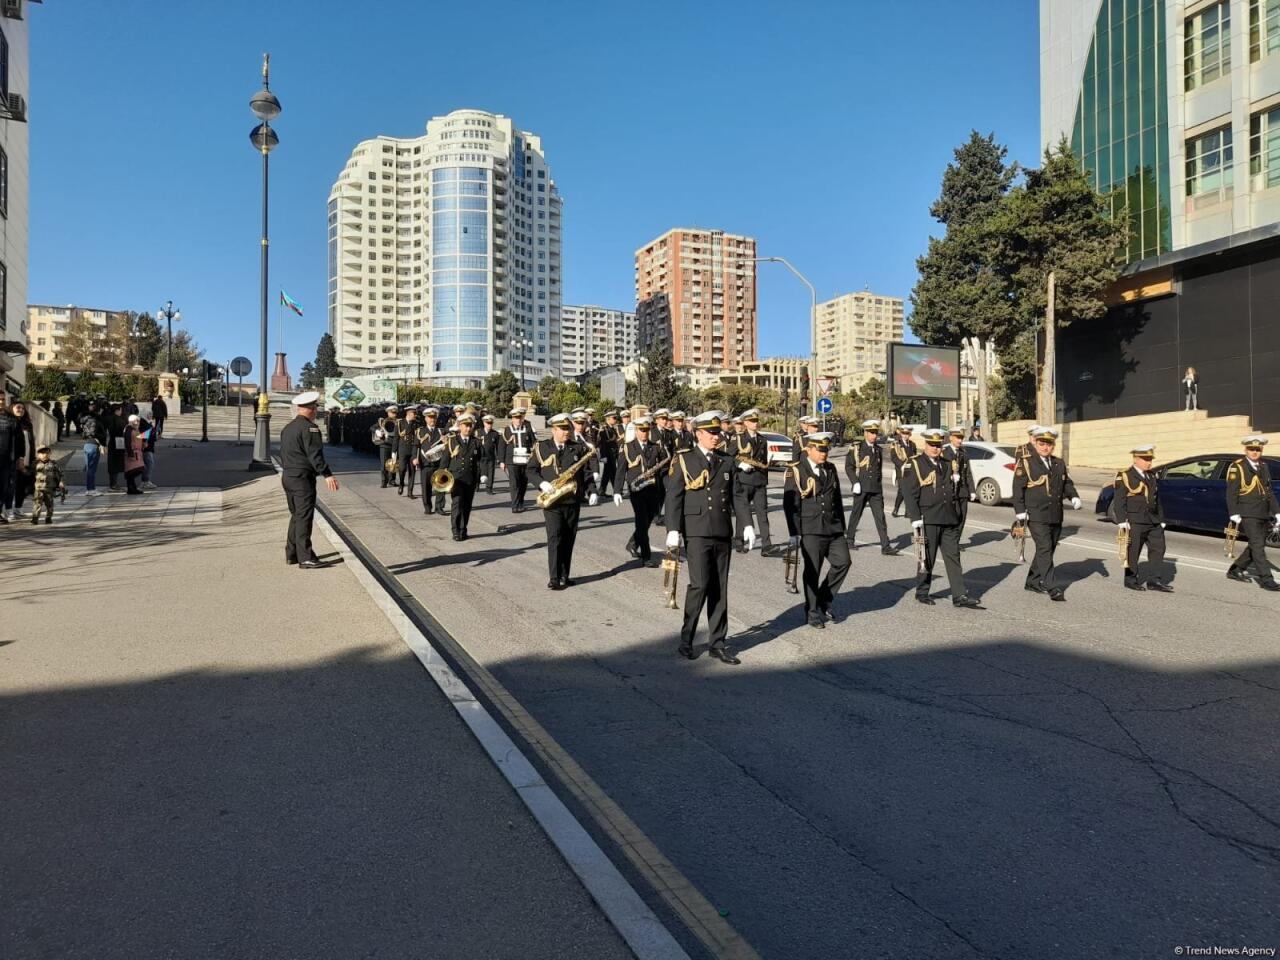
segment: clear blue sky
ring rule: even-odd
[[[817,285],[820,298],[863,288],[906,297],[915,279],[914,262],[936,225],[927,215],[943,168],[971,128],[995,132],[1019,161],[1036,163],[1038,151],[1038,33],[1036,5],[1025,0],[866,2],[692,0],[441,3],[401,0],[357,4],[317,0],[199,3],[58,1],[31,8],[31,301],[153,311],[171,297],[210,358],[257,357],[260,166],[248,140],[262,51],[272,52],[272,85],[285,108],[276,125],[283,143],[272,156],[271,351],[277,348],[275,293],[282,285],[307,311],[303,320],[286,313],[285,345],[293,374],[313,353],[326,324],[326,200],[331,184],[357,141],[376,135],[418,136],[429,118],[465,106],[501,112],[540,136],[564,198],[564,302],[633,307],[633,250],[672,226],[707,226],[757,236],[761,254],[786,256]],[[764,265],[759,290],[761,355],[808,353],[807,292],[783,267]]]

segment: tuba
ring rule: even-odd
[[[596,449],[592,444],[586,443],[587,452],[577,461],[560,473],[552,483],[553,489],[547,492],[540,493],[536,499],[537,506],[545,510],[565,497],[574,495],[578,489],[575,474],[584,467],[595,453]]]
[[[430,480],[432,490],[437,494],[445,494],[450,493],[454,485],[454,475],[447,469],[442,469],[435,470],[432,474]]]

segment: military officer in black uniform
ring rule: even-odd
[[[1035,424],[1027,430],[1027,440],[1017,446],[1014,451],[1014,459],[1018,460],[1035,455],[1035,443],[1034,439],[1037,435],[1045,429],[1040,424]]]
[[[728,454],[736,459],[739,473],[734,494],[743,502],[735,505],[735,512],[745,516],[762,544],[762,556],[773,556],[782,552],[772,544],[768,515],[768,442],[759,432],[759,410],[752,408],[742,413],[739,419],[744,431],[726,436]],[[747,552],[739,530],[734,541],[735,548],[743,553]]]
[[[792,458],[790,463],[798,463],[807,457],[805,453],[807,445],[805,439],[809,433],[816,432],[819,426],[819,420],[815,417],[808,415],[803,415],[797,419],[797,432],[792,437]]]
[[[863,438],[852,445],[846,457],[845,468],[846,475],[851,485],[852,506],[848,520],[846,534],[850,549],[854,548],[857,527],[864,509],[869,508],[879,537],[882,554],[893,555],[897,552],[890,544],[884,512],[883,483],[883,453],[879,441],[882,426],[878,420],[868,419],[861,424]]]
[[[895,518],[899,516],[899,511],[904,501],[904,495],[902,487],[904,467],[907,462],[918,455],[917,446],[911,438],[913,430],[908,426],[899,426],[891,443],[891,460],[895,475],[896,491],[892,514]]]
[[[827,620],[834,619],[831,608],[850,566],[850,553],[846,538],[841,489],[837,470],[828,460],[833,433],[815,432],[806,436],[806,455],[799,463],[788,466],[784,483],[783,506],[792,544],[799,547],[803,556],[804,610],[808,626],[824,629]],[[818,582],[824,560],[829,566],[826,578]]]
[[[1112,520],[1129,534],[1124,581],[1124,587],[1137,591],[1150,590],[1169,593],[1174,590],[1159,577],[1165,551],[1165,525],[1157,480],[1151,469],[1154,458],[1154,445],[1136,446],[1131,452],[1133,462],[1129,468],[1118,473],[1113,484],[1114,494],[1109,513]],[[1155,572],[1145,582],[1139,575],[1139,564],[1144,543],[1147,547],[1149,568]]]
[[[525,422],[526,409],[521,407],[512,409],[509,413],[511,421],[504,429],[501,436],[501,461],[503,470],[507,475],[510,494],[511,513],[524,512],[524,503],[528,482],[527,466],[532,451],[537,442],[536,435],[531,425]]]
[[[581,466],[573,478],[577,491],[562,497],[542,511],[546,528],[549,571],[548,589],[562,590],[572,585],[570,570],[582,504],[584,500],[591,506],[595,506],[599,499],[589,472],[589,461]],[[547,422],[552,430],[552,438],[538,442],[532,450],[529,471],[532,478],[538,481],[540,492],[551,493],[558,476],[588,455],[590,448],[573,437],[573,428],[568,415],[561,413],[551,417]]]
[[[475,419],[474,414],[464,413],[457,418],[458,434],[446,439],[439,468],[448,470],[454,480],[449,494],[451,501],[451,524],[453,539],[457,541],[467,540],[469,518],[475,493],[481,481],[483,449],[482,441],[473,434]]]
[[[674,436],[675,451],[693,448],[695,441],[693,433],[686,425],[687,421],[685,412],[681,410],[672,411],[670,419],[670,428]]]
[[[960,517],[959,531],[962,538],[970,503],[977,500],[976,489],[969,458],[962,445],[965,437],[964,426],[956,426],[949,429],[949,443],[943,450],[943,457],[951,466],[952,472],[955,476],[959,492],[958,509]]]
[[[408,495],[410,499],[415,498],[414,485],[417,472],[417,463],[419,448],[418,430],[421,425],[417,420],[417,408],[413,406],[406,406],[404,418],[397,423],[396,440],[396,456],[398,495],[405,494],[406,478],[408,482]]]
[[[340,485],[325,461],[323,434],[315,419],[320,398],[319,391],[307,391],[297,395],[293,402],[297,409],[297,416],[281,430],[280,441],[281,482],[286,495],[290,518],[286,542],[286,564],[297,564],[300,569],[316,569],[323,566],[312,549],[311,534],[317,496],[315,486],[316,476],[323,476],[330,491],[337,491]]]
[[[611,409],[605,413],[605,421],[597,435],[597,444],[601,467],[601,478],[598,491],[601,496],[607,495],[611,486],[615,492],[620,492],[622,484],[619,478],[623,471],[619,470],[620,451],[624,441],[621,437],[618,421],[618,410]]]
[[[424,407],[423,412],[423,424],[418,433],[418,443],[419,449],[418,464],[423,476],[422,489],[422,498],[425,515],[437,514],[444,515],[448,513],[445,507],[445,494],[432,492],[430,476],[438,467],[443,454],[443,448],[436,449],[450,434],[438,424],[439,412],[436,407]]]
[[[1081,502],[1063,460],[1052,454],[1059,434],[1051,428],[1042,427],[1033,439],[1034,452],[1018,461],[1014,474],[1013,501],[1016,519],[1025,522],[1035,545],[1035,555],[1027,574],[1025,589],[1039,593],[1047,593],[1053,601],[1065,601],[1065,593],[1055,580],[1054,556],[1062,531],[1065,501],[1069,500],[1073,509],[1080,510]]]
[[[981,609],[979,603],[968,596],[960,562],[958,492],[949,464],[941,457],[945,434],[939,428],[922,432],[926,452],[908,458],[903,468],[900,489],[914,533],[924,537],[924,566],[917,574],[916,599],[922,603],[932,605],[934,601],[929,594],[929,586],[937,553],[941,550],[951,590],[953,605],[964,608]]]
[[[741,661],[727,649],[728,602],[727,587],[735,516],[742,502],[734,496],[738,473],[733,459],[716,452],[725,415],[711,410],[694,418],[696,445],[675,455],[668,478],[665,505],[668,550],[678,549],[684,539],[688,577],[679,654],[688,659],[696,659],[693,642],[702,609],[706,605],[711,657],[734,666]],[[748,551],[755,545],[755,533],[745,516],[737,516]]]
[[[493,494],[495,476],[501,443],[501,435],[494,427],[495,417],[491,414],[485,413],[481,419],[482,429],[477,435],[481,450],[480,466],[481,470],[480,483],[488,494]]]
[[[668,408],[661,407],[651,414],[654,423],[653,432],[653,439],[664,447],[669,454],[675,454],[675,440],[674,431],[670,429],[670,416]]]
[[[381,474],[381,488],[385,488],[395,481],[394,471],[387,468],[387,462],[391,459],[397,448],[397,440],[399,409],[396,404],[391,404],[386,408],[384,417],[377,420],[371,432],[377,450]]]
[[[1231,522],[1236,524],[1247,545],[1228,570],[1227,578],[1243,582],[1251,582],[1248,572],[1251,567],[1260,587],[1270,591],[1280,590],[1280,584],[1276,584],[1266,553],[1266,536],[1273,520],[1280,525],[1280,506],[1273,488],[1268,466],[1262,459],[1263,448],[1268,442],[1267,438],[1255,435],[1244,438],[1245,457],[1236,460],[1228,468],[1226,478],[1226,500]]]
[[[648,532],[655,516],[662,507],[658,477],[662,473],[660,469],[644,480],[640,479],[642,475],[660,466],[667,456],[665,449],[651,439],[651,420],[647,415],[635,419],[635,439],[623,443],[620,449],[619,467],[630,489],[630,499],[634,522],[634,531],[627,544],[627,551],[645,566],[656,566],[657,562],[652,558]],[[618,483],[613,496],[615,506],[621,506],[622,496]]]
[[[596,448],[590,460],[583,469],[582,474],[590,479],[594,486],[593,488],[598,496],[598,485],[600,481],[600,464],[598,450],[592,428],[590,415],[585,409],[580,409],[573,412],[570,416],[570,421],[574,430],[572,439],[576,442],[585,446]]]

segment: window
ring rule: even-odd
[[[1280,185],[1280,106],[1269,111],[1253,115],[1250,120],[1250,162],[1251,190],[1262,190]]]
[[[1186,184],[1188,203],[1195,208],[1230,198],[1232,190],[1232,165],[1233,161],[1232,134],[1230,127],[1225,127],[1186,142]]]
[[[8,162],[7,153],[0,147],[0,217],[7,219],[8,199]]]
[[[1230,73],[1230,23],[1229,2],[1223,2],[1214,5],[1185,20],[1184,61],[1184,82],[1186,91],[1194,90],[1198,86],[1208,83]]]
[[[1250,53],[1250,62],[1256,62],[1280,50],[1280,0],[1250,0],[1250,26],[1249,31]]]
[[[1208,480],[1213,478],[1219,466],[1219,461],[1215,459],[1208,459],[1179,464],[1167,468],[1164,472],[1163,479],[1168,480]]]

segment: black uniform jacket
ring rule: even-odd
[[[645,471],[660,464],[667,456],[666,448],[651,439],[643,444],[637,439],[624,444],[620,449],[627,482],[631,484],[634,491],[637,480]],[[657,481],[662,471],[658,471],[645,482],[645,489]]]
[[[963,499],[968,500],[970,494],[974,493],[976,489],[968,454],[962,448],[956,448],[949,444],[943,448],[942,457],[950,464],[958,460],[958,470],[952,470],[960,475],[960,494]]]
[[[1251,518],[1266,519],[1280,512],[1280,507],[1273,489],[1267,464],[1260,460],[1257,465],[1257,470],[1243,457],[1229,465],[1226,476],[1227,515],[1238,515]]]
[[[668,531],[680,531],[686,538],[697,537],[731,539],[733,535],[735,515],[741,527],[751,524],[743,503],[735,502],[734,491],[738,472],[735,459],[712,451],[709,457],[699,448],[681,451],[673,458],[666,485],[665,524]]]
[[[922,520],[927,524],[944,526],[959,524],[958,500],[959,492],[953,484],[950,464],[939,458],[936,465],[926,454],[920,454],[910,459],[903,465],[901,487],[908,518],[913,521]]]
[[[730,435],[727,439],[728,452],[736,459],[741,456],[768,465],[768,441],[758,433],[753,438],[748,431],[740,435]],[[768,485],[768,474],[757,467],[753,471],[747,472],[739,471],[738,484],[745,488],[760,488]]]
[[[323,434],[320,427],[304,417],[298,415],[282,429],[280,436],[280,456],[282,472],[285,477],[314,480],[316,476],[330,477],[332,473],[325,460]]]
[[[454,436],[447,440],[440,462],[440,468],[449,470],[453,475],[456,483],[472,486],[478,485],[480,474],[480,461],[482,453],[482,443],[474,434],[469,437]]]
[[[901,470],[904,464],[918,454],[918,449],[914,441],[910,440],[903,441],[896,438],[891,441],[891,458],[895,468]]]
[[[806,456],[802,461],[786,468],[783,499],[784,513],[790,535],[817,536],[842,536],[845,531],[844,509],[838,472],[834,465],[827,463],[816,465]],[[813,472],[816,466],[818,476]]]
[[[1037,453],[1019,461],[1015,471],[1013,487],[1013,501],[1015,513],[1027,513],[1029,521],[1056,524],[1061,524],[1063,520],[1063,500],[1077,497],[1077,492],[1068,474],[1065,462],[1056,456],[1050,456],[1048,470],[1041,456]]]
[[[846,457],[845,471],[850,483],[861,483],[861,493],[880,493],[882,489],[883,452],[879,444],[869,444],[864,440],[860,440],[851,447]]]
[[[406,420],[396,422],[396,451],[398,463],[405,464],[412,462],[419,452],[419,439],[418,432],[422,425],[419,421],[410,421]]]
[[[501,446],[501,433],[495,429],[487,431],[482,430],[475,435],[481,445],[481,458],[487,462],[492,461],[496,463]]]
[[[1136,468],[1131,467],[1118,473],[1114,482],[1115,495],[1110,506],[1110,517],[1116,524],[1127,521],[1134,525],[1157,525],[1165,520],[1159,501],[1158,483],[1153,473],[1140,474]]]
[[[587,446],[571,437],[557,454],[555,440],[547,439],[539,441],[532,450],[527,470],[533,483],[554,482],[559,474],[579,461],[587,452]],[[580,502],[585,501],[595,490],[595,485],[591,477],[592,468],[590,461],[578,470],[574,477],[577,484],[577,491],[574,497],[561,499],[561,504],[573,498]]]
[[[526,422],[518,430],[512,425],[505,426],[501,434],[500,455],[499,459],[509,467],[514,465],[515,447],[522,446],[531,454],[533,448],[537,442],[536,434],[531,425]]]

